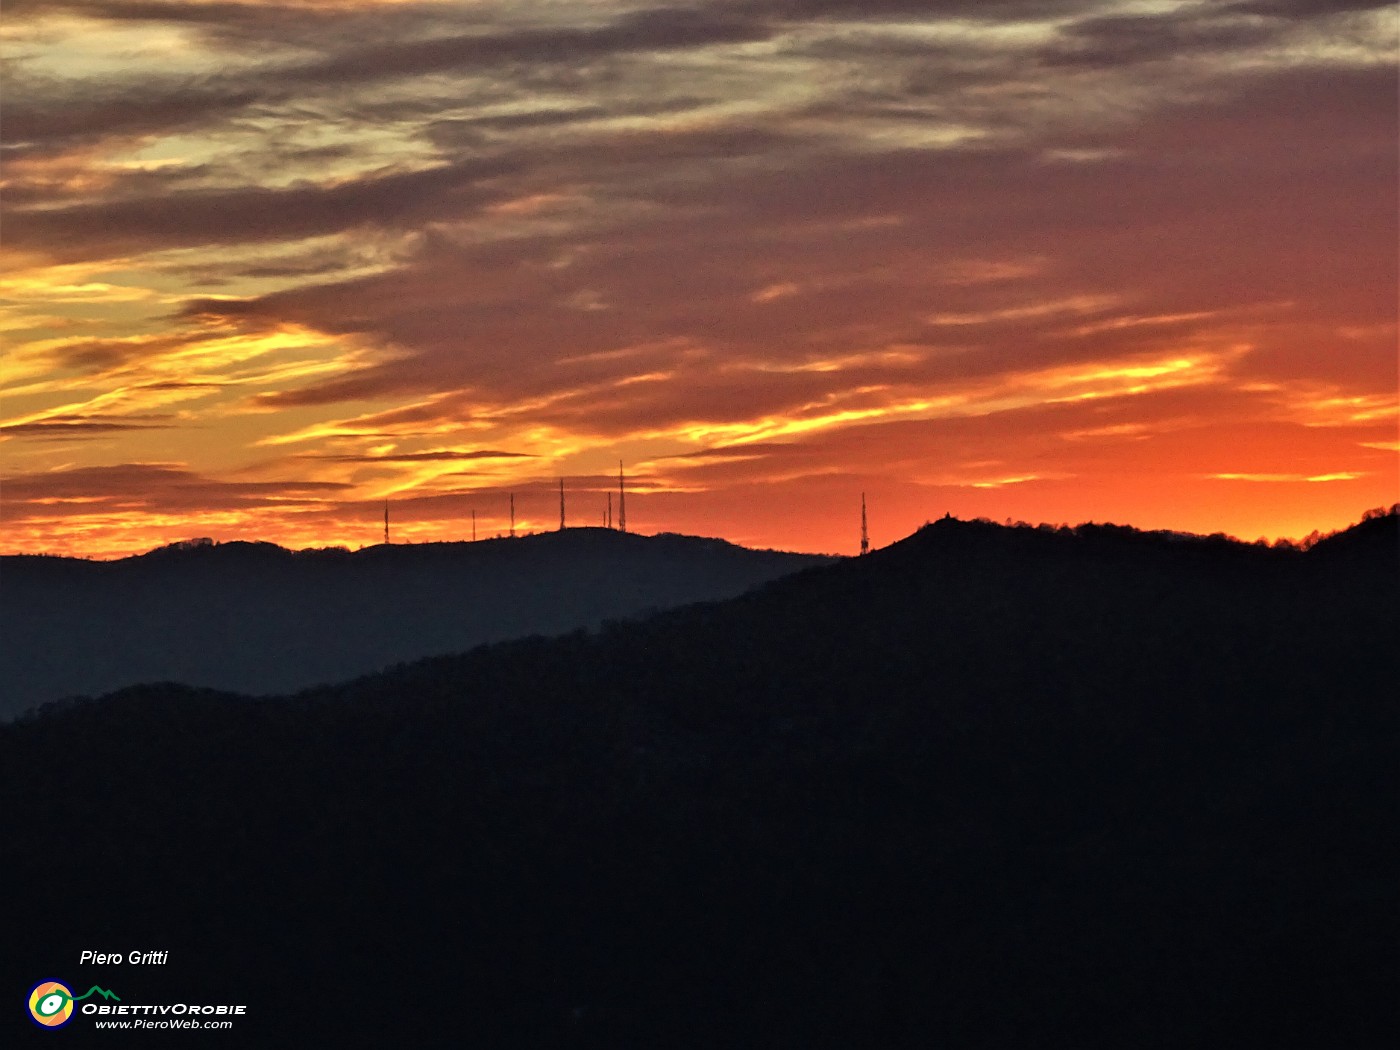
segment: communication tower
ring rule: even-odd
[[[627,531],[625,507],[625,481],[622,462],[620,459],[619,464],[619,531],[623,532]]]

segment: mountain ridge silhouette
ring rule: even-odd
[[[9,934],[15,958],[103,935],[180,946],[189,980],[229,989],[259,1009],[242,1023],[249,1043],[425,1044],[468,1035],[477,1046],[1081,1047],[1387,1046],[1397,1019],[1397,773],[1400,583],[1393,511],[1301,551],[1092,525],[1059,531],[942,520],[876,553],[790,574],[741,595],[555,638],[504,641],[284,697],[252,699],[166,685],[140,687],[0,727],[0,832],[20,884],[36,888]],[[408,986],[429,1009],[408,1013],[351,989]],[[97,864],[107,885],[103,905],[83,897]]]
[[[684,603],[730,597],[776,576],[827,560],[823,556],[748,549],[719,540],[668,534],[645,536],[594,528],[476,542],[380,545],[353,551],[337,548],[291,551],[269,543],[187,541],[111,562],[32,556],[0,557],[6,599],[0,605],[0,633],[10,642],[0,654],[0,718],[63,696],[100,694],[143,682],[170,681],[258,694],[284,692],[342,679],[412,659],[512,637],[557,634]]]

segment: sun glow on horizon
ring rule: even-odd
[[[1085,5],[1047,16],[804,3],[645,9],[619,0],[538,5],[377,0],[201,1],[180,6],[19,7],[3,28],[12,73],[3,142],[0,549],[114,556],[197,535],[311,546],[373,543],[386,497],[405,540],[461,539],[471,510],[498,532],[512,492],[531,528],[549,528],[551,491],[563,476],[584,520],[601,520],[619,458],[634,472],[629,524],[793,549],[853,550],[852,494],[871,494],[876,534],[892,540],[943,514],[1052,523],[1109,520],[1141,527],[1278,539],[1338,528],[1400,496],[1396,219],[1400,206],[1394,12],[1273,4],[1226,12],[1195,4]]]

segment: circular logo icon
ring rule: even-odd
[[[74,1011],[73,998],[70,990],[60,982],[46,981],[35,986],[29,994],[28,1001],[29,1012],[36,1023],[46,1027],[58,1027],[68,1022]]]

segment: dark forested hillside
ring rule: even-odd
[[[594,633],[504,643],[287,698],[256,700],[169,687],[135,689],[0,728],[0,799],[9,874],[25,904],[7,922],[7,953],[27,975],[124,984],[133,1001],[220,991],[250,1005],[236,1045],[587,1047],[1368,1047],[1393,1039],[1400,919],[1395,686],[1400,677],[1400,543],[1393,513],[1301,552],[1095,526],[1047,531],[944,520],[881,552],[793,575],[727,602],[681,609]],[[114,946],[169,948],[166,972],[101,971],[72,964],[93,938]]]
[[[725,598],[825,559],[770,551],[751,551],[719,541],[672,535],[649,537],[589,528],[513,539],[292,552],[267,543],[181,544],[113,562],[18,556],[0,558],[0,638],[0,719],[32,705],[73,694],[99,694],[142,682],[166,681],[252,693],[284,692],[348,678],[430,655],[465,651],[480,643],[538,634],[547,636],[684,603]]]

